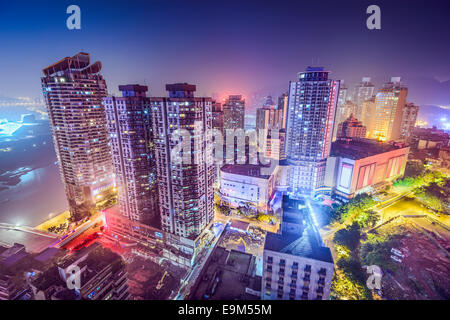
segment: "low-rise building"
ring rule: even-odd
[[[33,290],[36,296],[46,300],[129,300],[131,296],[128,290],[126,266],[122,258],[117,254],[108,249],[103,247],[99,243],[95,243],[90,246],[86,247],[72,255],[67,257],[60,263],[44,272],[38,277],[32,281]],[[75,273],[78,278],[78,280],[73,277]]]
[[[277,182],[280,178],[280,171],[278,165],[273,169],[268,166],[248,164],[241,164],[233,165],[227,164],[222,167],[220,173],[220,189],[221,199],[224,203],[233,208],[237,208],[243,206],[262,212],[266,212],[269,208],[269,204],[276,190]]]
[[[17,266],[30,256],[26,251],[25,246],[17,243],[10,247],[0,246],[0,300],[26,300],[32,297],[30,288],[26,282],[23,268],[17,268]]]
[[[349,140],[339,140],[333,143],[330,156],[327,161],[327,168],[325,181],[326,185],[331,187],[335,196],[341,200],[346,201],[359,193],[370,192],[402,176],[404,172],[410,147],[404,144],[390,144],[368,139],[353,139]]]
[[[303,201],[299,200],[294,200],[284,195],[283,200],[283,216],[280,233],[267,233],[264,246],[263,261],[262,300],[311,300],[315,299],[324,300],[329,298],[331,283],[334,270],[334,264],[330,249],[324,246],[308,210]]]
[[[256,257],[251,254],[235,250],[228,250],[222,247],[216,247],[205,264],[192,289],[188,300],[253,300],[260,299],[261,291],[261,277],[255,275],[256,263],[255,265]]]

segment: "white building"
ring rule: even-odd
[[[260,165],[244,164],[233,165],[227,164],[222,167],[220,171],[220,192],[222,201],[231,207],[236,208],[242,206],[247,206],[256,210],[264,212],[268,211],[269,203],[274,195],[278,181],[281,179],[280,171],[280,167],[276,166],[273,170],[269,168]],[[270,172],[264,172],[265,169]]]

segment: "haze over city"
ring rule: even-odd
[[[261,319],[287,311],[293,314],[309,304],[304,300],[389,300],[450,300],[450,49],[447,1],[309,1],[206,1],[202,0],[56,1],[0,2],[0,212],[0,300],[145,300],[146,312],[163,306],[151,300],[172,300],[163,310],[169,317],[257,316]],[[279,309],[277,300],[290,300]]]
[[[347,86],[353,86],[364,76],[371,76],[374,83],[380,85],[393,76],[400,76],[410,88],[409,98],[420,105],[450,106],[450,69],[448,61],[450,45],[446,36],[450,31],[447,19],[447,4],[443,1],[382,1],[382,29],[374,32],[365,27],[366,15],[365,10],[371,1],[270,1],[261,5],[261,1],[134,1],[132,6],[125,2],[97,1],[78,1],[82,14],[82,30],[69,30],[65,27],[66,9],[71,1],[3,2],[0,6],[0,38],[2,42],[1,71],[11,76],[0,80],[0,96],[18,96],[41,97],[40,85],[35,79],[40,75],[42,66],[78,51],[95,52],[95,59],[103,61],[103,73],[108,80],[108,91],[116,94],[119,83],[147,83],[152,95],[164,94],[164,84],[174,82],[188,82],[197,84],[199,93],[210,96],[216,92],[222,99],[228,94],[242,94],[250,100],[254,92],[276,95],[285,91],[289,82],[308,65],[320,65],[331,71],[334,79],[344,79]],[[426,23],[419,23],[423,17],[432,16]]]

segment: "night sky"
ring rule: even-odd
[[[42,68],[66,56],[71,56],[81,50],[90,53],[93,61],[100,60],[103,64],[102,72],[112,93],[117,93],[117,84],[134,83],[147,83],[153,96],[164,94],[164,84],[172,82],[189,82],[197,85],[198,94],[210,95],[217,92],[221,98],[226,94],[241,93],[248,97],[255,91],[270,94],[278,94],[280,90],[287,90],[289,80],[296,80],[296,74],[310,64],[321,65],[332,72],[332,79],[344,79],[351,88],[363,76],[371,76],[376,84],[384,83],[392,76],[402,76],[410,89],[408,100],[420,104],[450,105],[450,7],[447,1],[433,1],[394,0],[386,1],[343,0],[253,1],[246,0],[234,1],[165,0],[157,1],[92,1],[73,0],[67,1],[16,1],[0,2],[0,96],[20,96],[41,97],[40,80]],[[371,4],[378,4],[381,8],[382,30],[368,30],[366,26],[366,7]],[[66,25],[66,7],[74,3],[81,7],[81,30],[67,30]]]

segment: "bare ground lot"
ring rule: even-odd
[[[183,275],[183,269],[177,268],[164,261],[161,266],[150,260],[139,257],[135,257],[127,264],[129,290],[135,300],[167,300],[172,292],[178,290],[180,283],[180,279]]]
[[[396,272],[386,270],[382,280],[382,286],[383,296],[388,299],[402,300],[406,299],[411,300],[416,300],[429,299],[433,300],[450,299],[450,256],[449,252],[450,244],[450,232],[441,226],[425,218],[400,218],[378,229],[378,233],[398,234],[402,235],[400,242],[402,251],[405,255]]]

